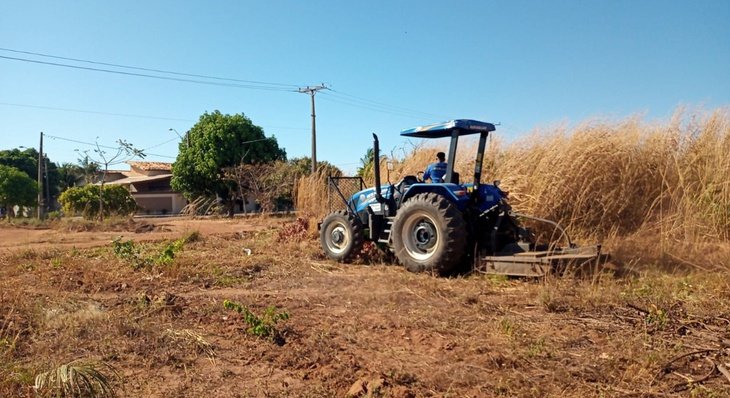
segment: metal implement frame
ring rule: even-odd
[[[350,197],[356,193],[362,191],[365,186],[364,180],[360,177],[338,177],[328,176],[328,183],[327,196],[328,210],[330,213],[336,210],[342,209],[346,209],[352,214],[356,214],[356,209],[348,202]],[[335,206],[335,203],[341,202],[345,206]],[[343,187],[343,181],[347,182],[346,187]]]
[[[608,260],[608,254],[601,254],[601,245],[596,245],[544,251],[523,252],[511,255],[493,256],[481,256],[475,267],[489,274],[498,274],[516,276],[542,277],[559,268],[564,273],[568,272],[579,271],[590,265],[598,266]]]

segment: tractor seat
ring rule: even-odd
[[[400,205],[400,199],[403,194],[407,191],[410,186],[419,182],[416,176],[408,175],[403,177],[400,181],[396,183],[394,192],[393,197],[397,204]]]

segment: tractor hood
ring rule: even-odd
[[[446,122],[412,128],[401,131],[400,136],[423,138],[436,138],[451,137],[454,131],[458,131],[458,136],[495,131],[494,124],[474,120],[464,119],[459,119]]]

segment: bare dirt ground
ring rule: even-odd
[[[0,229],[0,250],[11,249],[35,249],[53,247],[90,247],[107,245],[111,240],[121,237],[125,239],[133,239],[141,241],[152,241],[177,238],[186,232],[195,230],[205,235],[216,234],[229,234],[257,228],[262,225],[262,220],[255,218],[249,218],[246,222],[242,223],[239,218],[232,220],[212,220],[185,218],[138,218],[132,223],[118,226],[113,230],[75,231],[72,224],[63,228],[45,228],[25,227],[13,228],[5,227]]]
[[[112,378],[119,397],[416,397],[671,396],[730,397],[730,325],[730,283],[726,274],[644,271],[628,278],[604,274],[588,279],[508,279],[477,274],[448,278],[408,273],[400,267],[381,263],[377,256],[364,256],[357,264],[342,265],[324,259],[317,244],[316,232],[288,219],[251,219],[225,220],[139,220],[131,228],[149,232],[0,229],[0,396],[34,397],[34,375],[73,360],[82,360],[117,369]],[[236,301],[260,316],[270,306],[290,316],[275,325],[279,339],[261,338],[248,333],[242,316],[223,307],[224,300]],[[190,238],[169,263],[147,263],[135,270],[130,259],[116,256],[109,242],[121,233],[141,250],[136,258],[156,258],[172,239]]]

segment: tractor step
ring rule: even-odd
[[[381,243],[390,245],[391,230],[394,217],[386,217],[385,222],[386,224],[377,240],[378,243]]]
[[[600,245],[557,249],[551,251],[523,252],[512,254],[480,257],[476,268],[490,274],[496,274],[514,276],[541,277],[553,272],[563,273],[580,272],[605,263],[608,258],[608,254],[602,254]]]

